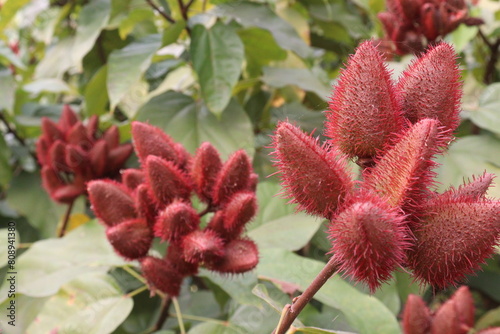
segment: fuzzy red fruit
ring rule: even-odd
[[[440,288],[453,284],[471,274],[480,267],[484,260],[493,254],[500,230],[500,202],[491,201],[486,199],[475,200],[465,197],[455,197],[452,193],[448,192],[432,198],[420,208],[422,215],[420,227],[414,231],[416,245],[409,253],[409,265],[417,279]]]
[[[113,125],[105,131],[102,136],[102,139],[106,142],[108,149],[112,149],[119,146],[120,136],[118,127],[115,125]]]
[[[191,174],[195,187],[196,192],[204,201],[211,201],[213,187],[219,172],[222,167],[222,163],[218,152],[209,142],[205,142],[196,150],[191,167]]]
[[[85,126],[81,123],[83,122],[79,121],[73,125],[67,133],[66,136],[66,141],[67,143],[89,149],[92,145],[92,143],[90,139],[87,134],[87,132]]]
[[[107,228],[106,235],[109,241],[117,253],[126,259],[131,260],[138,259],[146,256],[151,246],[153,238],[153,234],[147,223],[144,219],[132,219]]]
[[[203,231],[197,230],[185,236],[182,241],[182,249],[184,250],[183,255],[185,260],[191,263],[199,263],[212,262],[221,257],[224,253],[224,245],[222,240],[214,231],[208,230]]]
[[[191,263],[184,260],[183,254],[183,250],[179,244],[175,243],[171,243],[168,248],[167,253],[165,259],[175,268],[177,272],[183,276],[190,276],[194,275],[198,273],[198,263]]]
[[[431,118],[438,119],[443,126],[451,132],[455,131],[460,121],[459,115],[460,111],[461,87],[461,77],[457,62],[457,55],[451,45],[445,43],[441,43],[436,46],[431,48],[422,56],[413,62],[403,73],[397,85],[397,90],[400,91],[402,107],[406,118],[415,123],[424,118]]]
[[[431,328],[431,334],[440,334],[444,333],[455,334],[467,334],[474,324],[474,308],[472,296],[470,292],[466,286],[463,286],[455,292],[455,294],[440,307],[435,314]]]
[[[462,286],[456,291],[452,297],[455,302],[455,306],[457,310],[462,327],[467,327],[470,329],[474,327],[475,314],[475,310],[473,297],[468,287],[466,286]]]
[[[57,140],[63,140],[64,136],[55,123],[48,118],[46,117],[42,117],[42,121],[41,125],[42,131],[45,136],[47,139],[49,145],[56,141]]]
[[[98,129],[99,123],[99,117],[96,115],[92,115],[89,119],[86,127],[87,135],[87,136],[93,140],[95,140],[97,136]]]
[[[135,121],[136,122],[132,122],[132,136],[136,152],[142,164],[145,164],[148,156],[156,156],[172,162],[177,166],[179,163],[179,158],[176,150],[174,141],[171,138],[158,128],[148,124]]]
[[[69,105],[67,105],[67,104],[63,106],[61,116],[58,123],[59,128],[64,132],[68,131],[74,125],[78,122],[78,118],[76,114]]]
[[[68,165],[67,167],[66,160],[66,146],[63,141],[57,139],[51,147],[49,151],[49,155],[50,163],[51,167],[57,172],[72,172]]]
[[[152,229],[154,227],[157,211],[157,206],[155,201],[152,197],[150,193],[151,193],[147,185],[146,184],[142,184],[137,187],[135,194],[136,208],[139,216],[145,218]]]
[[[133,199],[122,185],[110,180],[98,180],[89,182],[87,188],[89,195],[89,199],[95,214],[99,218],[108,226],[113,226],[127,220],[136,218],[136,213]]]
[[[107,162],[107,158],[109,153],[108,148],[105,141],[101,140],[98,140],[89,152],[90,164],[92,169],[95,174],[101,176],[105,174],[106,169],[108,166]]]
[[[108,160],[108,167],[105,169],[108,171],[114,172],[120,169],[126,161],[130,156],[133,151],[133,147],[130,143],[126,143],[114,148],[109,151]]]
[[[402,325],[404,334],[428,334],[430,327],[431,323],[431,319],[430,310],[420,296],[416,295],[410,294],[406,302],[403,315],[403,321]]]
[[[223,273],[229,273],[234,274],[243,273],[251,270],[257,266],[259,260],[259,256],[257,246],[252,240],[246,239],[236,239],[229,242],[225,247],[224,255],[221,260],[208,265],[209,269]]]
[[[329,231],[329,237],[332,241],[332,249],[333,259],[339,264],[339,270],[359,281],[366,282],[372,292],[383,282],[391,278],[392,272],[403,263],[406,257],[405,252],[409,247],[407,229],[404,223],[404,216],[400,214],[399,209],[392,207],[383,200],[374,195],[366,193],[349,205],[332,220]]]
[[[238,150],[232,154],[222,167],[222,168],[218,174],[213,187],[213,192],[212,199],[215,204],[220,204],[226,201],[235,193],[243,190],[247,190],[250,185],[250,176],[252,172],[252,168],[250,159],[244,150]]]
[[[121,171],[122,177],[122,183],[126,185],[128,189],[132,190],[136,189],[139,185],[143,183],[145,180],[144,172],[142,170],[136,169],[126,169]]]
[[[141,260],[141,267],[143,275],[146,279],[151,289],[157,289],[167,294],[172,297],[175,297],[179,295],[180,290],[183,277],[181,276],[169,262],[152,256],[147,256]]]
[[[277,127],[272,145],[275,150],[276,166],[280,172],[285,195],[294,202],[299,204],[299,209],[311,214],[329,218],[336,211],[337,207],[344,199],[346,194],[352,190],[354,184],[346,167],[346,160],[339,151],[332,147],[320,146],[317,140],[305,134],[298,128],[287,122],[280,122]]]
[[[165,241],[175,241],[195,230],[199,225],[200,219],[197,213],[189,203],[176,200],[170,204],[161,212],[159,214],[156,220],[154,227],[155,236],[159,237]]]
[[[495,176],[492,174],[484,172],[483,175],[477,177],[473,176],[471,181],[462,185],[457,189],[452,187],[446,192],[451,192],[454,196],[458,198],[463,197],[468,198],[474,200],[478,200],[484,198],[486,194],[489,187],[490,187]]]
[[[346,67],[342,72],[337,86],[334,92],[327,111],[326,134],[339,149],[350,157],[369,158],[373,157],[382,149],[389,144],[396,133],[400,132],[404,124],[397,98],[394,92],[393,85],[389,71],[386,67],[382,56],[374,45],[373,41],[364,41],[357,49],[355,54],[351,56]]]
[[[241,192],[233,195],[224,208],[224,230],[220,234],[225,236],[226,238],[231,239],[235,238],[241,234],[245,226],[255,215],[257,211],[257,200],[254,192]]]
[[[415,124],[402,135],[400,140],[377,162],[376,166],[366,172],[364,176],[365,181],[363,187],[372,190],[381,196],[386,198],[389,203],[394,206],[416,205],[422,201],[427,196],[429,192],[428,188],[432,185],[435,174],[432,169],[437,164],[430,159],[438,152],[442,141],[438,126],[438,121],[431,119],[424,119]]]

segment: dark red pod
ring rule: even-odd
[[[209,263],[214,261],[221,257],[224,253],[224,245],[223,241],[214,231],[208,230],[203,231],[197,230],[183,237],[181,245],[183,250],[183,255],[185,260],[191,263]]]
[[[87,188],[92,208],[96,216],[102,220],[107,226],[113,226],[127,220],[133,219],[137,217],[135,209],[135,204],[132,198],[125,188],[122,185],[110,180],[98,180],[89,182]]]
[[[218,152],[209,142],[205,142],[196,150],[191,167],[191,174],[197,194],[205,201],[211,201],[213,188],[218,174],[222,167],[222,162]]]
[[[113,226],[107,228],[106,234],[109,241],[117,253],[126,259],[131,260],[138,259],[146,256],[151,246],[153,238],[153,234],[147,223],[144,219],[140,218],[125,221]]]
[[[179,200],[175,200],[162,211],[158,214],[154,227],[155,236],[159,237],[163,240],[172,241],[178,240],[196,229],[199,225],[200,219],[197,213],[190,204]]]
[[[147,256],[141,260],[141,270],[149,285],[151,290],[157,289],[167,294],[172,297],[178,296],[180,291],[182,280],[183,278],[177,271],[168,261],[151,256]]]
[[[220,260],[207,264],[209,269],[223,273],[230,273],[234,274],[243,273],[251,270],[257,266],[259,259],[258,249],[255,243],[249,239],[236,239],[229,242],[224,248],[224,255]]]
[[[180,161],[174,142],[171,138],[158,128],[148,124],[139,122],[132,122],[132,136],[136,152],[142,164],[145,164],[148,156],[156,156],[171,162],[178,166]]]

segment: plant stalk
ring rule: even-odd
[[[70,203],[69,203],[62,222],[59,228],[58,229],[58,238],[60,238],[64,236],[69,222],[69,220],[73,206],[75,201],[74,200]]]

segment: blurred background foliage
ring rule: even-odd
[[[183,326],[188,333],[270,333],[277,324],[282,306],[309,284],[325,262],[330,245],[323,232],[326,223],[299,213],[277,196],[281,189],[274,177],[266,178],[274,172],[267,145],[277,120],[288,119],[321,137],[325,110],[340,68],[360,41],[384,36],[377,14],[385,9],[385,0],[50,0],[0,0],[0,222],[4,228],[9,220],[17,223],[18,234],[18,315],[16,328],[8,326],[8,333],[94,333],[178,333]],[[162,298],[148,295],[134,262],[126,263],[115,255],[105,239],[104,228],[93,219],[85,198],[80,198],[73,208],[68,236],[56,240],[56,230],[66,208],[51,201],[41,186],[39,170],[33,147],[41,131],[41,116],[57,120],[65,103],[70,105],[85,119],[98,114],[102,126],[119,125],[122,141],[130,141],[130,122],[137,119],[158,126],[193,153],[202,141],[210,141],[225,157],[242,147],[254,158],[254,167],[261,179],[258,187],[259,213],[247,232],[260,248],[260,265],[249,274],[226,277],[205,271],[185,282],[179,301],[181,311],[171,308],[163,328],[157,328]],[[470,27],[462,25],[445,37],[459,52],[464,84],[462,125],[449,153],[440,159],[439,178],[443,188],[462,183],[464,176],[489,171],[500,175],[500,73],[497,64],[500,41],[500,1],[482,0],[470,5],[470,15],[484,19],[484,25]],[[441,304],[454,291],[435,291],[412,283],[407,273],[399,272],[372,297],[364,287],[334,276],[321,290],[296,321],[297,333],[334,333],[340,331],[389,334],[402,332],[397,319],[409,293],[422,294],[431,305]],[[468,281],[477,303],[477,329],[500,324],[500,267],[497,257],[487,262],[483,271]],[[396,77],[413,56],[395,57],[388,63]],[[5,277],[6,240],[0,243],[0,277]],[[0,309],[8,305],[6,283],[0,289]],[[500,187],[490,189],[490,196],[500,197]],[[135,155],[126,163],[130,168],[138,165]],[[0,237],[6,239],[6,231],[1,230]]]

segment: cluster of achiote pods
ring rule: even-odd
[[[454,50],[447,44],[443,43],[431,48],[407,68],[397,82],[393,81],[381,55],[371,40],[361,44],[343,71],[332,97],[325,125],[328,140],[322,145],[290,123],[284,121],[278,125],[273,140],[274,154],[286,193],[304,211],[330,220],[329,235],[332,241],[331,253],[339,269],[356,280],[366,282],[372,291],[391,277],[393,271],[398,268],[409,268],[417,280],[441,287],[453,284],[475,271],[484,260],[493,253],[500,231],[500,202],[484,197],[494,175],[485,173],[468,183],[440,194],[435,192],[434,176],[435,156],[444,152],[451,141],[459,122],[461,90],[460,75]],[[353,157],[362,168],[361,179],[355,181],[345,163]]]
[[[37,142],[36,152],[39,162],[42,167],[42,177],[43,185],[53,200],[63,203],[71,203],[79,196],[86,193],[86,183],[91,180],[106,177],[112,178],[118,175],[120,169],[133,151],[132,144],[120,144],[119,130],[116,126],[112,126],[105,131],[101,133],[98,126],[99,120],[96,115],[91,117],[87,125],[83,124],[69,106],[65,105],[61,117],[57,124],[46,117],[42,118],[42,134]]]
[[[404,334],[423,334],[427,333],[436,334],[467,334],[474,327],[475,309],[472,295],[467,286],[462,286],[452,295],[453,296],[432,313],[420,296],[416,295],[409,295],[405,307],[402,317],[403,318],[402,325]],[[478,334],[500,334],[500,327],[494,327],[475,332]]]
[[[467,5],[464,0],[387,0],[387,11],[379,13],[378,16],[382,23],[386,33],[386,42],[392,42],[391,51],[399,54],[418,53],[424,51],[425,47],[439,38],[445,36],[457,28],[460,24],[473,25],[478,25],[484,23],[481,19],[468,16],[468,12]]]
[[[252,172],[250,159],[243,150],[235,151],[224,164],[216,150],[210,143],[203,143],[193,156],[159,129],[144,123],[132,122],[133,143],[141,165],[141,169],[126,169],[122,171],[122,182],[107,180],[95,180],[88,183],[89,198],[95,214],[105,224],[107,237],[117,253],[129,260],[139,259],[143,273],[153,291],[157,289],[171,296],[178,296],[183,278],[196,274],[200,265],[220,273],[241,273],[252,269],[258,264],[258,252],[255,243],[241,235],[246,225],[256,214],[257,207],[255,191],[258,176]],[[155,236],[169,243],[164,259],[148,255]],[[193,208],[191,197],[194,192],[206,206],[200,214]],[[201,217],[208,213],[214,213],[205,227],[202,223]]]

